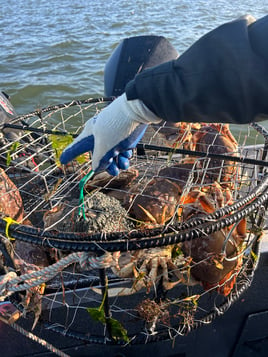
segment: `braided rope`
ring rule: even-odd
[[[24,291],[40,285],[48,281],[54,277],[65,268],[70,265],[74,263],[79,263],[84,270],[87,267],[100,269],[101,268],[105,268],[117,265],[117,263],[110,253],[106,253],[103,255],[98,257],[94,257],[85,252],[75,252],[63,258],[56,263],[52,265],[36,271],[18,276],[14,272],[10,272],[2,276],[0,283],[0,296],[4,297],[8,296],[14,292]]]

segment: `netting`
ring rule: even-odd
[[[0,260],[1,279],[0,284],[1,300],[10,301],[16,308],[16,315],[8,314],[0,317],[15,326],[13,321],[32,320],[33,327],[40,324],[68,338],[103,344],[147,343],[183,335],[211,321],[230,307],[250,285],[257,263],[268,194],[266,170],[267,132],[261,125],[253,124],[246,129],[217,124],[193,123],[163,123],[149,128],[131,160],[131,168],[114,177],[103,172],[90,177],[90,155],[86,153],[64,167],[59,164],[59,154],[78,134],[86,121],[110,102],[112,97],[74,102],[46,108],[17,118],[2,127],[0,158],[1,171],[0,220],[1,253]],[[10,131],[18,134],[18,141],[10,140]]]

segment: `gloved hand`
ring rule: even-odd
[[[124,93],[98,114],[86,122],[84,129],[81,133],[63,152],[60,158],[61,164],[66,164],[77,156],[88,151],[92,151],[92,169],[96,172],[106,170],[113,175],[117,175],[120,169],[127,169],[129,166],[129,159],[132,154],[132,150],[141,139],[149,123],[159,123],[161,120],[145,106],[143,102],[137,99],[128,101]]]

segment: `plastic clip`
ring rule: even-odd
[[[9,233],[9,228],[11,224],[18,224],[20,223],[14,220],[10,217],[4,217],[3,220],[6,221],[7,225],[6,223],[5,233],[6,237],[10,240],[15,240],[15,238],[11,237]]]

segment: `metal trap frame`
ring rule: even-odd
[[[107,105],[113,98],[94,98],[48,107],[16,118],[2,128],[2,144],[0,154],[2,177],[6,179],[6,187],[2,192],[2,200],[16,203],[1,207],[0,231],[2,256],[1,260],[2,280],[0,286],[2,300],[9,301],[18,309],[22,325],[34,319],[43,326],[68,338],[92,344],[121,345],[150,343],[182,336],[212,321],[227,310],[251,284],[257,264],[268,195],[268,179],[266,174],[268,133],[260,124],[253,124],[245,131],[236,130],[235,138],[238,144],[236,152],[219,152],[215,149],[215,137],[224,135],[221,128],[203,150],[194,149],[190,146],[193,135],[204,129],[187,125],[181,129],[162,122],[158,127],[149,128],[133,157],[129,177],[121,176],[114,178],[103,173],[86,182],[82,180],[90,171],[90,157],[86,155],[61,168],[59,164],[59,153],[81,130],[86,120]],[[225,246],[243,218],[247,226],[239,254],[229,260],[241,258],[241,264],[235,273],[234,285],[226,296],[219,294],[220,284],[204,288],[200,281],[193,286],[183,281],[177,283],[170,266],[167,271],[168,283],[176,283],[170,291],[163,282],[165,268],[156,269],[156,281],[151,281],[149,266],[172,246],[172,253],[167,253],[169,260],[180,270],[190,274],[190,270],[201,262],[195,261],[188,266],[185,260],[187,242],[201,242],[204,237],[215,236],[226,229]],[[146,222],[131,214],[136,197],[156,200],[170,192],[160,192],[154,196],[147,188],[159,179],[181,186],[180,197],[188,197],[193,188],[212,198],[209,188],[216,182],[231,193],[232,201],[215,207],[212,211],[200,211],[198,207],[186,220],[180,217],[178,212],[184,209],[184,202],[179,199],[175,204],[174,212],[160,222],[144,207]],[[191,164],[185,178],[172,178],[169,171],[163,174],[163,170],[182,163]],[[121,276],[120,269],[137,258],[132,267],[136,274]],[[4,136],[9,130],[13,130],[19,134],[19,142],[10,141]],[[126,208],[117,210],[116,202],[123,202],[126,196],[132,200]],[[110,289],[121,289],[122,295],[110,297]],[[129,298],[123,294],[125,288],[134,290]],[[96,206],[109,197],[108,206]],[[176,140],[166,140],[170,133],[176,136]],[[223,269],[220,260],[215,260],[219,270]],[[168,204],[169,197],[163,197],[160,202]],[[235,172],[229,174],[229,167],[236,167]],[[227,171],[228,180],[223,178]],[[46,287],[40,290],[42,283]]]

